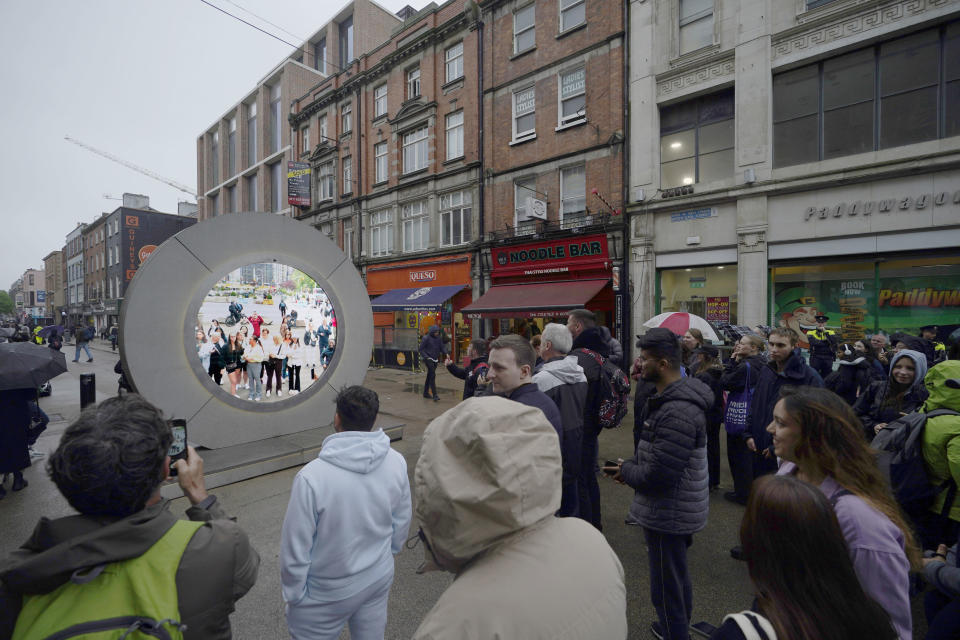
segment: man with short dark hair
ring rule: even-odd
[[[11,637],[15,626],[18,637],[47,637],[78,624],[132,616],[142,616],[145,628],[153,625],[168,631],[179,626],[185,639],[231,638],[228,614],[256,580],[260,558],[239,526],[227,517],[203,483],[203,459],[189,446],[187,459],[175,462],[180,488],[193,506],[186,511],[190,521],[178,520],[160,495],[160,486],[169,477],[171,429],[161,412],[137,394],[127,394],[87,408],[64,433],[58,447],[48,460],[48,474],[78,515],[53,520],[41,519],[30,539],[6,561],[0,575],[0,637]],[[132,625],[128,619],[120,631]]]
[[[489,368],[486,375],[489,389],[493,393],[521,403],[541,409],[557,433],[562,451],[563,445],[563,430],[561,417],[556,405],[548,396],[541,391],[533,380],[533,371],[536,360],[536,354],[529,342],[521,336],[514,334],[498,336],[490,345],[488,360]]]
[[[777,462],[772,450],[772,437],[765,428],[773,421],[773,409],[779,398],[781,389],[785,386],[810,386],[823,387],[823,380],[816,370],[805,363],[797,347],[797,336],[790,328],[773,328],[768,338],[769,364],[762,369],[751,400],[747,431],[743,434],[748,448],[760,456],[754,460],[754,477],[777,471]]]
[[[445,365],[449,373],[460,379],[464,380],[464,387],[462,399],[466,399],[475,395],[478,381],[488,369],[487,356],[487,342],[482,339],[476,339],[471,342],[468,349],[469,365],[464,368],[457,366],[449,356],[445,359]]]
[[[602,366],[590,352],[596,353],[605,358],[609,357],[609,347],[596,325],[596,318],[594,313],[586,309],[575,309],[568,314],[567,327],[573,338],[572,349],[569,355],[575,355],[587,380],[587,394],[584,405],[583,434],[578,495],[580,516],[595,526],[598,530],[602,530],[600,496],[597,474],[598,436],[602,429],[599,423],[599,409]]]
[[[640,337],[640,375],[643,380],[654,383],[657,391],[646,403],[636,454],[610,470],[616,472],[614,479],[631,486],[636,491],[629,512],[630,520],[642,526],[648,551],[651,597],[659,619],[652,626],[654,635],[660,639],[683,640],[688,638],[692,607],[692,588],[687,563],[687,549],[692,543],[692,535],[706,527],[708,508],[708,480],[705,411],[713,402],[713,393],[707,385],[695,378],[682,376],[681,350],[677,337],[669,329],[655,328]]]
[[[556,405],[560,413],[563,434],[562,439],[563,486],[561,506],[557,516],[579,516],[578,481],[581,461],[583,432],[583,412],[587,391],[587,382],[582,368],[578,363],[576,356],[567,355],[572,346],[572,337],[565,326],[557,323],[548,323],[544,328],[541,337],[540,355],[544,361],[533,377],[533,381]]]
[[[317,458],[302,468],[295,478],[282,530],[280,561],[283,598],[287,604],[287,623],[292,639],[337,639],[345,623],[349,625],[352,638],[383,638],[386,625],[388,597],[394,574],[394,556],[400,552],[407,537],[412,513],[407,469],[404,457],[390,447],[390,438],[380,429],[373,430],[379,406],[377,393],[359,385],[343,389],[336,398],[335,433],[325,438]]]

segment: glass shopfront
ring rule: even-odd
[[[815,326],[815,316],[821,313],[831,317],[827,326],[839,332],[844,341],[854,341],[881,330],[886,333],[904,332],[919,336],[920,326],[939,325],[941,341],[960,325],[960,257],[933,256],[925,255],[914,257],[879,258],[868,261],[839,261],[823,264],[801,263],[771,267],[771,326],[789,326],[802,336],[805,331]]]
[[[700,316],[714,324],[737,324],[738,288],[737,264],[701,267],[703,266],[659,270],[657,279],[658,295],[657,313],[673,312],[687,312]]]

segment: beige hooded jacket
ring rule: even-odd
[[[424,619],[415,634],[415,639],[623,640],[627,635],[626,607],[622,565],[602,535],[580,518],[554,518],[561,496],[561,458],[557,434],[540,410],[496,396],[470,398],[433,420],[426,430],[414,480],[418,516],[429,566],[456,573],[456,578]]]

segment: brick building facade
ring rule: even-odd
[[[419,12],[400,12],[407,16],[378,47],[362,53],[354,64],[316,86],[294,103],[291,123],[297,130],[301,160],[311,163],[313,202],[299,216],[332,238],[364,273],[371,295],[383,294],[379,275],[371,280],[369,273],[409,269],[408,289],[458,286],[469,295],[454,295],[413,319],[383,310],[375,315],[375,325],[419,329],[421,324],[442,320],[452,333],[472,335],[472,330],[459,314],[459,307],[481,292],[475,288],[476,251],[480,234],[479,205],[480,198],[479,35],[475,20],[464,13],[462,5],[452,1],[439,6],[431,5]],[[466,270],[437,269],[437,259],[467,263]],[[423,273],[433,274],[424,282]]]
[[[482,221],[485,234],[483,287],[492,297],[472,306],[473,316],[500,320],[500,330],[515,330],[525,322],[542,323],[544,318],[562,317],[570,307],[584,306],[597,312],[599,321],[621,337],[627,329],[629,299],[618,281],[624,255],[625,85],[625,9],[621,4],[551,0],[520,1],[493,0],[481,3],[484,27],[483,86],[485,202]],[[557,244],[585,234],[605,235],[599,269],[586,276],[603,285],[590,299],[571,300],[567,309],[523,309],[522,287],[585,277],[577,265],[564,262],[572,256],[555,254],[542,260],[531,260],[528,269],[516,272],[495,249],[505,245],[515,247],[517,256],[527,249],[546,250],[542,243]],[[513,289],[490,290],[502,285]]]
[[[291,103],[333,72],[349,65],[358,55],[359,47],[370,47],[387,39],[390,31],[400,20],[369,0],[355,0],[344,8],[337,16],[257,82],[256,86],[197,137],[197,170],[200,220],[231,212],[269,212],[286,215],[294,215],[287,198],[287,163],[298,159],[298,142],[288,122]]]

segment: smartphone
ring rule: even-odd
[[[168,451],[170,458],[170,476],[177,476],[177,471],[173,464],[178,460],[186,459],[188,454],[187,447],[187,432],[186,421],[183,419],[171,419],[169,423],[173,437],[173,441]]]
[[[690,629],[694,631],[703,637],[708,638],[716,631],[716,627],[711,624],[704,621],[690,624]]]
[[[615,461],[609,460],[605,460],[604,464],[602,469],[605,474],[612,476],[617,475],[619,467],[619,463]]]

